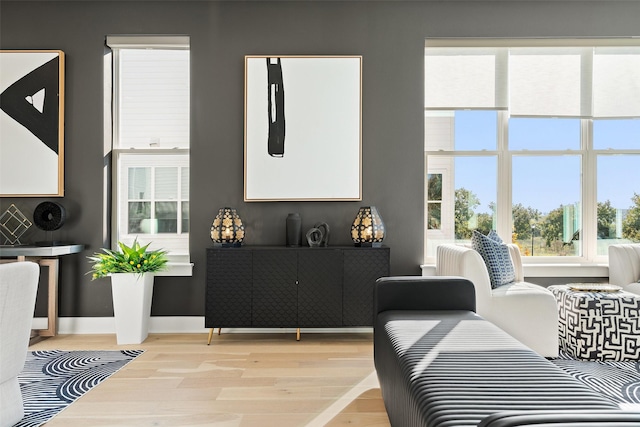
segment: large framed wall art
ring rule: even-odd
[[[245,56],[245,124],[244,201],[327,200],[357,201],[362,199],[361,169],[362,77],[362,56]]]
[[[1,50],[0,55],[0,196],[7,197],[64,196],[64,52],[57,50]]]

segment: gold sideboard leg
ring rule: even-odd
[[[296,341],[300,341],[300,328],[297,328],[296,333]]]
[[[208,338],[207,345],[210,345],[210,343],[212,339],[214,328],[210,328],[209,335],[208,333]]]

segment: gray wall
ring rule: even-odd
[[[377,205],[388,229],[385,243],[391,247],[392,275],[418,274],[423,255],[423,49],[425,37],[590,37],[639,36],[640,2],[592,1],[441,2],[419,1],[292,2],[142,1],[0,1],[0,48],[5,49],[62,49],[66,54],[65,196],[61,201],[71,217],[55,238],[88,244],[87,252],[62,259],[60,316],[111,316],[112,310],[109,281],[105,278],[94,282],[84,273],[90,269],[85,257],[103,246],[103,50],[105,34],[188,34],[191,38],[192,77],[191,150],[191,253],[195,264],[193,278],[156,278],[153,307],[153,315],[202,315],[204,311],[205,249],[210,245],[209,228],[218,207],[236,206],[246,225],[246,244],[284,244],[284,220],[288,212],[301,212],[304,230],[320,220],[331,225],[331,244],[350,244],[349,227],[360,205]],[[319,202],[243,203],[243,102],[244,56],[248,54],[358,54],[363,56],[363,202]],[[28,215],[44,199],[32,198],[0,198],[1,212],[13,202]],[[36,230],[27,235],[27,241],[45,240],[44,232]]]

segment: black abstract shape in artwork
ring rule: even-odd
[[[30,72],[9,86],[0,96],[0,108],[8,115],[23,126],[58,155],[58,144],[59,108],[58,93],[59,71],[59,58],[57,57]]]
[[[284,102],[284,91],[281,58],[277,58],[276,64],[271,61],[275,58],[267,58],[267,71],[268,83],[267,87],[268,91],[268,119],[269,123],[268,136],[268,152],[270,156],[277,157],[284,157],[285,127]]]

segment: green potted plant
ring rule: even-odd
[[[96,253],[92,256],[88,257],[92,262],[92,280],[108,276],[119,273],[133,273],[141,275],[145,273],[155,273],[166,269],[167,259],[165,250],[148,250],[149,245],[141,246],[136,238],[131,247],[121,242],[117,243],[121,251],[115,251],[103,248],[101,253]]]
[[[148,250],[149,244],[141,246],[136,238],[130,247],[122,242],[117,243],[121,251],[105,249],[88,257],[92,264],[92,280],[109,276],[111,281],[117,344],[138,344],[143,342],[148,335],[154,274],[167,268],[167,253],[163,250]]]

